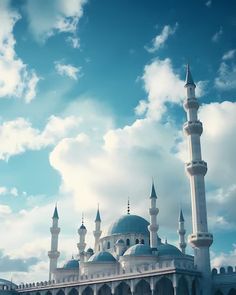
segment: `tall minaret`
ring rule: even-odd
[[[200,137],[203,131],[202,124],[198,119],[197,110],[198,112],[199,104],[195,96],[195,90],[196,86],[194,83],[190,70],[189,65],[187,65],[186,83],[185,87],[187,91],[187,97],[184,101],[183,105],[187,115],[187,121],[183,127],[184,131],[188,138],[189,156],[189,161],[186,165],[186,170],[190,180],[192,212],[192,224],[193,232],[189,237],[189,241],[194,250],[194,260],[198,270],[202,272],[203,278],[203,283],[202,294],[205,295],[211,294],[211,284],[210,259],[209,248],[213,241],[213,236],[208,232],[206,203],[205,192],[205,186],[204,177],[207,171],[207,163],[202,160],[201,151]]]
[[[96,216],[95,221],[95,230],[93,232],[95,240],[95,245],[94,247],[95,253],[99,251],[99,240],[101,236],[102,233],[101,228],[101,219],[99,209],[99,207],[98,207]]]
[[[58,222],[59,218],[57,209],[57,205],[56,204],[54,211],[54,213],[52,219],[52,227],[50,228],[51,236],[51,249],[48,253],[49,261],[49,280],[52,280],[53,276],[53,272],[56,270],[57,266],[57,262],[60,255],[60,253],[58,250],[58,236],[60,232],[60,228],[58,226]]]
[[[157,234],[158,229],[159,227],[157,223],[157,217],[159,210],[156,205],[157,196],[156,193],[155,189],[154,182],[152,182],[152,186],[150,200],[150,206],[149,210],[150,218],[150,224],[148,227],[150,234],[150,247],[156,249],[159,241]]]
[[[182,209],[180,210],[179,219],[179,227],[177,231],[179,235],[179,246],[183,254],[185,254],[186,245],[185,238],[186,231],[184,225],[184,219],[182,211]]]
[[[79,243],[77,243],[77,245],[79,252],[79,256],[80,256],[82,252],[83,254],[86,246],[85,240],[85,237],[87,233],[87,230],[85,226],[84,225],[84,220],[82,216],[82,223],[79,229],[78,228],[79,239]]]

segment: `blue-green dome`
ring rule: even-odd
[[[178,248],[170,244],[166,243],[164,244],[162,244],[157,247],[158,253],[159,256],[163,256],[167,255],[174,256],[182,256],[183,254]]]
[[[75,259],[72,259],[68,261],[64,264],[63,269],[72,269],[79,268],[79,261]]]
[[[139,233],[145,235],[149,235],[149,231],[148,228],[149,222],[140,216],[127,214],[122,216],[111,225],[108,231],[108,235],[122,234],[133,233]]]
[[[102,263],[111,262],[116,262],[116,260],[112,254],[108,252],[104,251],[102,251],[97,253],[96,253],[89,258],[88,262]]]
[[[132,246],[129,248],[127,250],[124,254],[123,256],[147,256],[152,255],[152,251],[150,247],[151,246],[149,246],[142,244],[137,244],[133,246]]]

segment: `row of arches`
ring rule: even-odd
[[[134,291],[132,294],[130,284],[124,281],[120,282],[115,288],[112,293],[111,287],[107,284],[97,285],[97,292],[95,293],[92,286],[87,286],[81,293],[81,295],[95,295],[93,294],[102,295],[172,295],[176,294],[171,280],[166,277],[162,277],[155,285],[153,290],[151,290],[151,287],[148,281],[144,279],[140,280],[134,287]],[[192,284],[190,290],[187,281],[183,276],[178,280],[177,294],[186,295],[197,295],[197,281],[194,280]],[[77,288],[72,288],[66,295],[79,295]],[[65,295],[64,289],[60,289],[55,295]],[[45,295],[53,295],[51,291],[47,291]],[[43,295],[39,293],[41,292],[37,292],[36,295]],[[215,295],[221,295],[220,293]],[[229,295],[235,295],[234,293]]]

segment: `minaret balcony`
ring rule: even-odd
[[[60,228],[58,227],[51,227],[50,230],[51,234],[58,235],[60,232]]]
[[[201,135],[203,131],[202,123],[198,120],[194,121],[188,121],[184,123],[183,127],[184,133],[188,135],[195,134]]]
[[[51,259],[56,259],[60,256],[60,252],[58,251],[48,251],[48,257]]]
[[[157,208],[150,208],[149,210],[149,214],[152,215],[157,215],[159,213],[159,209]]]
[[[185,168],[187,172],[191,175],[205,175],[207,171],[207,163],[204,161],[202,160],[198,160],[200,161],[192,161],[185,164]]]
[[[191,245],[192,246],[196,248],[203,247],[210,247],[210,246],[213,242],[213,235],[211,233],[205,232],[200,232],[196,233],[192,233],[188,238],[188,241]]]
[[[192,98],[188,98],[184,100],[183,105],[183,106],[186,112],[189,109],[197,109],[199,108],[199,104],[198,100],[194,97]]]

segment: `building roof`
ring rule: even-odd
[[[126,251],[123,256],[148,256],[152,255],[152,250],[149,246],[142,244],[137,244],[133,246],[132,246],[126,250]]]
[[[74,269],[79,268],[79,261],[77,259],[73,259],[72,257],[72,259],[68,261],[64,264],[63,269]]]
[[[100,212],[99,211],[99,207],[97,210],[96,219],[95,217],[95,222],[101,222]]]
[[[162,244],[157,247],[158,252],[158,256],[183,256],[184,254],[176,247],[170,244],[166,243],[164,244]]]
[[[152,186],[150,198],[152,199],[153,198],[157,199],[157,197],[155,189],[154,183],[153,181]]]
[[[88,262],[99,263],[112,262],[116,262],[116,260],[114,256],[110,253],[105,251],[101,251],[101,252],[96,253],[89,258]]]
[[[2,286],[5,285],[3,286],[14,287],[18,286],[10,281],[0,278],[0,285]]]
[[[184,222],[184,219],[182,209],[180,209],[179,220],[179,222]]]
[[[133,233],[139,233],[145,235],[149,235],[149,231],[148,228],[149,222],[143,218],[137,215],[134,215],[128,214],[122,216],[115,221],[110,227],[108,231],[108,235],[122,234]]]

